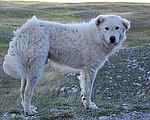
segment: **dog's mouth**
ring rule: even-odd
[[[119,44],[115,42],[113,43],[108,43],[110,47],[111,46],[115,46]]]
[[[110,43],[109,41],[109,44],[106,40],[104,43],[104,44],[109,47],[114,47],[118,45],[120,43],[113,42],[115,43]]]

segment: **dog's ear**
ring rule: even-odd
[[[127,19],[122,19],[122,22],[126,30],[126,31],[130,29],[130,21],[126,20]]]
[[[101,15],[96,18],[96,22],[95,22],[97,27],[102,23],[104,22],[104,16]]]

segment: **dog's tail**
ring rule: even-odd
[[[10,55],[11,54],[7,54],[5,57],[5,61],[3,63],[3,69],[5,73],[15,78],[25,78],[25,71],[23,66],[18,58],[18,57]]]

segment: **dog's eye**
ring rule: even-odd
[[[118,26],[114,29],[118,30],[120,28]]]
[[[105,27],[105,30],[109,30],[109,28],[107,27]]]

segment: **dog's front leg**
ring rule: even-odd
[[[88,108],[93,109],[98,109],[98,108],[95,103],[94,104],[91,100],[91,97],[93,85],[95,78],[95,77],[97,73],[97,71],[95,70],[91,70],[87,71],[82,71],[80,76],[78,76],[79,80],[80,80],[81,90],[81,94],[83,105],[86,107],[84,108],[90,109]]]

